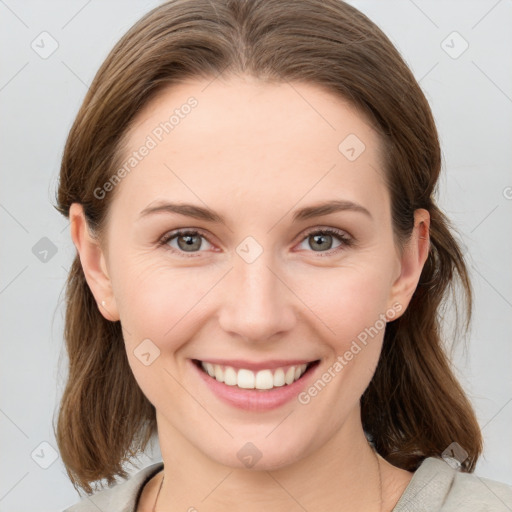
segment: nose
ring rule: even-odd
[[[265,342],[292,329],[296,321],[296,312],[294,306],[294,296],[289,284],[273,263],[270,250],[266,250],[254,261],[248,262],[235,253],[233,268],[226,277],[220,292],[222,303],[220,307],[219,318],[220,327],[228,334],[242,338],[246,341],[253,342]]]

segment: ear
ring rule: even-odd
[[[110,321],[115,321],[119,320],[119,315],[112,288],[111,280],[107,270],[106,259],[104,252],[101,247],[99,241],[90,230],[86,220],[82,205],[78,203],[73,203],[70,207],[69,215],[72,240],[78,252],[84,274],[89,287],[98,305],[99,310],[104,317]]]
[[[410,237],[403,249],[400,259],[400,273],[394,282],[391,289],[389,300],[391,304],[399,304],[403,307],[399,310],[403,313],[409,304],[413,294],[417,287],[423,267],[428,257],[430,246],[429,236],[430,226],[430,216],[428,211],[424,209],[417,209],[414,213],[414,226]]]

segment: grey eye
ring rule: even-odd
[[[324,252],[328,251],[333,250],[341,246],[345,241],[345,240],[342,234],[326,232],[327,231],[318,231],[308,234],[301,243],[302,244],[307,243],[307,247],[302,246],[301,249],[312,250],[315,252]],[[337,245],[333,245],[336,240],[338,241]]]
[[[209,243],[204,236],[194,231],[188,232],[178,232],[173,235],[169,237],[166,243],[173,249],[179,252],[199,252],[202,247],[204,241],[208,246]]]

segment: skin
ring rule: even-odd
[[[415,289],[428,254],[429,213],[417,209],[410,239],[403,250],[394,243],[389,194],[384,182],[379,137],[362,115],[340,97],[311,84],[266,84],[246,76],[213,81],[191,80],[163,91],[137,116],[129,133],[127,152],[138,149],[156,126],[193,95],[199,103],[114,189],[104,238],[98,241],[87,229],[80,204],[70,206],[71,232],[89,285],[105,318],[112,321],[121,320],[129,363],[139,386],[156,408],[159,440],[165,468],[165,480],[158,499],[157,510],[246,511],[318,511],[322,510],[355,511],[391,510],[413,476],[372,453],[361,426],[359,399],[372,378],[382,348],[383,329],[306,405],[294,400],[274,410],[262,412],[239,410],[219,401],[190,368],[188,359],[237,358],[255,361],[286,358],[321,359],[319,377],[366,327],[374,326],[378,317],[399,303],[402,315]],[[225,223],[214,223],[168,212],[138,217],[150,203],[160,199],[206,206],[224,216]],[[295,209],[333,199],[346,199],[365,207],[372,217],[356,211],[343,211],[292,223]],[[181,254],[158,245],[159,238],[177,228],[202,230],[191,258],[176,238],[168,244]],[[329,227],[339,229],[356,241],[351,246],[329,236],[318,251],[306,230]],[[337,148],[348,134],[355,134],[367,146],[357,159],[350,162]],[[254,262],[248,264],[235,250],[248,235],[254,238],[264,251]],[[137,511],[152,510],[162,476],[160,472],[146,485]],[[133,354],[137,346],[148,337],[161,353],[148,367]],[[249,440],[263,455],[254,467],[246,468],[236,455]],[[380,504],[379,465],[382,479],[382,510]]]

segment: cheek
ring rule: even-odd
[[[202,326],[197,316],[201,309],[201,300],[211,286],[209,282],[213,276],[198,276],[196,272],[189,269],[174,269],[145,265],[144,268],[128,267],[119,270],[120,285],[118,291],[120,298],[120,314],[128,360],[137,383],[146,396],[154,406],[160,408],[165,407],[161,402],[163,389],[166,402],[177,403],[183,399],[183,390],[175,381],[179,374],[174,358],[179,349],[194,337],[195,330]]]
[[[345,268],[332,275],[319,278],[315,281],[316,292],[305,298],[304,303],[314,305],[308,321],[314,322],[318,332],[324,333],[322,339],[326,362],[323,372],[315,383],[302,394],[299,401],[304,404],[314,403],[318,411],[328,411],[342,421],[356,405],[371,380],[379,360],[386,326],[387,303],[389,288],[389,279],[383,272],[373,271],[369,268]]]
[[[330,391],[322,394],[323,398],[317,402],[319,407],[333,400],[338,404],[340,417],[344,417],[346,411],[355,405],[371,380],[379,359],[386,326],[387,301],[389,293],[389,273],[370,266],[355,266],[336,269],[325,273],[315,272],[316,279],[312,281],[308,276],[304,277],[300,291],[301,297],[311,310],[306,321],[315,326],[312,336],[323,333],[319,340],[323,342],[323,350],[326,357],[326,368],[320,379]],[[318,393],[318,386],[310,392],[306,390],[305,400],[309,400]]]
[[[121,321],[128,331],[132,334],[130,344],[136,343],[145,338],[154,339],[157,344],[161,344],[163,340],[179,339],[175,332],[190,324],[191,320],[201,307],[201,302],[218,279],[217,274],[204,268],[172,268],[158,261],[158,264],[145,263],[140,265],[133,264],[119,268],[117,292]]]
[[[324,270],[312,270],[307,273],[303,273],[294,290],[308,308],[301,308],[305,312],[309,308],[317,317],[316,323],[323,323],[327,329],[339,339],[345,341],[357,336],[362,330],[373,325],[386,311],[390,290],[389,272],[382,268],[359,265],[354,265]]]

